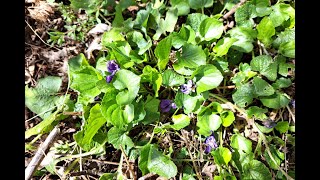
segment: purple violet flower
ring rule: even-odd
[[[106,82],[109,83],[112,81],[114,75],[108,75],[106,78]]]
[[[176,109],[177,107],[175,103],[171,103],[171,107],[172,109]]]
[[[218,146],[217,142],[214,137],[214,133],[211,134],[211,135],[206,138],[204,143],[206,146],[205,150],[204,152],[208,154],[209,153],[210,153],[213,147],[215,149],[219,147]]]
[[[276,126],[276,122],[270,119],[263,121],[262,123],[265,127],[270,128],[272,128]]]
[[[295,100],[291,100],[291,104],[294,109],[295,107]]]
[[[120,69],[119,65],[117,64],[115,60],[110,60],[112,61],[108,61],[107,64],[107,71],[112,74],[114,75],[116,72],[117,71]]]
[[[106,78],[106,82],[109,83],[111,82],[115,74],[120,68],[118,64],[117,64],[115,60],[110,60],[112,61],[108,61],[107,64],[107,70],[110,74],[111,72],[111,75],[108,75]]]
[[[172,109],[170,108],[175,109],[177,108],[176,104],[172,102],[172,100],[167,99],[163,99],[163,101],[162,99],[160,103],[160,107],[163,113],[164,112],[168,112]]]
[[[192,80],[188,80],[187,84],[184,84],[180,86],[181,93],[182,91],[184,94],[188,94],[192,91],[193,92],[195,92],[195,85]]]

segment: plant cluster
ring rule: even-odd
[[[102,47],[94,64],[90,64],[83,53],[71,58],[68,64],[69,88],[78,93],[75,100],[67,93],[62,96],[56,95],[61,85],[61,78],[49,76],[40,80],[35,88],[26,87],[26,106],[44,120],[26,132],[26,138],[49,132],[59,121],[67,118],[66,112],[78,113],[81,120],[80,128],[73,136],[77,150],[68,156],[54,159],[49,168],[52,173],[56,173],[55,166],[59,161],[93,155],[103,155],[107,151],[120,152],[118,170],[102,174],[100,179],[119,179],[136,178],[151,173],[165,178],[194,179],[205,179],[209,176],[215,180],[226,179],[294,179],[294,169],[287,164],[287,148],[294,149],[294,96],[287,92],[293,86],[295,66],[293,62],[295,55],[295,16],[294,1],[244,0],[226,0],[220,1],[206,0],[136,1],[132,0],[108,1],[90,0],[71,0],[71,7],[84,10],[93,17],[108,16],[113,17],[110,30],[103,33],[101,40]],[[134,6],[139,7],[135,17],[128,17],[128,8]],[[80,38],[84,35],[74,34],[74,38]],[[210,172],[206,166],[214,167]],[[137,173],[130,164],[136,167]],[[114,11],[106,11],[107,7]],[[64,152],[72,152],[69,148]]]

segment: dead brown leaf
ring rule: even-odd
[[[49,51],[43,51],[42,54],[45,58],[47,58],[49,62],[53,62],[59,60],[63,60],[66,56],[67,58],[68,52],[67,54],[67,50],[64,46],[64,48],[58,51],[51,50]]]
[[[139,10],[139,7],[137,6],[130,6],[127,8],[130,12]]]
[[[37,3],[35,3],[35,6],[29,7],[28,6],[29,15],[31,18],[41,22],[46,22],[51,14],[54,14],[54,10],[53,9],[46,1],[40,1]],[[36,0],[35,2],[37,2]]]
[[[212,176],[214,171],[216,170],[216,165],[210,164],[212,165],[208,165],[209,162],[207,162],[203,168],[202,171],[202,173],[209,177],[210,180],[213,180],[213,176]]]

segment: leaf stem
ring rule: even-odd
[[[223,147],[223,141],[222,132],[222,128],[218,128],[221,129],[219,131],[219,135],[220,147]]]
[[[257,153],[259,147],[260,149],[261,146],[262,138],[259,138],[258,141],[257,145],[254,152],[254,158],[256,153]]]

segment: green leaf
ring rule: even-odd
[[[47,119],[50,115],[56,108],[57,107],[61,106],[63,102],[64,96],[60,96],[60,97],[56,95],[58,92],[62,83],[62,81],[60,77],[51,76],[47,76],[38,80],[38,85],[34,88],[29,88],[27,85],[25,88],[25,104],[32,112],[37,114],[38,115],[43,119]]]
[[[265,97],[261,97],[260,100],[264,106],[271,108],[276,109],[282,108],[288,105],[290,101],[290,97],[289,99],[286,94],[281,93],[277,93],[271,96]]]
[[[71,4],[70,5],[71,7],[77,10],[79,9],[83,9],[89,14],[93,13],[98,10],[97,8],[99,4],[99,1],[95,0],[88,0],[90,1],[84,0],[70,0]]]
[[[268,112],[268,110],[264,108],[261,108],[256,106],[252,106],[250,107],[246,110],[246,111],[248,118],[252,118],[254,116],[256,119],[263,120],[267,119],[267,116],[264,114]]]
[[[107,111],[108,122],[117,127],[121,129],[125,129],[124,128],[129,122],[124,115],[124,111],[121,106],[115,104],[111,106],[110,106]],[[127,106],[132,109],[132,106],[126,105]]]
[[[163,80],[163,82],[162,80],[163,85],[172,87],[174,86],[178,86],[184,84],[185,80],[184,76],[180,75],[173,70],[172,69],[168,69],[164,71],[162,76]]]
[[[227,110],[223,111],[220,115],[221,121],[222,119],[222,124],[224,127],[228,127],[232,124],[235,119],[234,113],[233,112],[229,110]]]
[[[273,95],[275,91],[274,90],[272,86],[264,80],[262,78],[258,77],[254,77],[253,79],[254,95],[257,97],[262,96],[266,96]]]
[[[108,49],[109,55],[109,59],[116,59],[121,68],[123,67],[126,68],[132,67],[134,65],[134,61],[131,61],[130,56],[130,52],[134,51],[131,48],[131,47],[128,42],[124,41],[117,41],[112,43],[107,43],[106,46]]]
[[[185,66],[181,63],[175,63],[174,65],[173,63],[173,68],[177,73],[188,76],[192,75],[192,74],[195,69],[196,68],[190,68]]]
[[[258,40],[259,40],[267,47],[269,47],[272,43],[272,36],[275,35],[275,27],[270,19],[266,15],[260,22],[257,26],[256,28],[258,33],[257,36]]]
[[[284,43],[280,44],[279,51],[279,53],[283,55],[284,56],[291,58],[295,58],[295,41],[291,41]]]
[[[142,123],[145,125],[152,123],[158,120],[159,120],[160,116],[160,112],[158,111],[160,102],[160,100],[153,97],[149,95],[148,95],[147,99],[144,104],[144,108],[146,112],[146,114],[144,120],[142,120]]]
[[[112,179],[116,177],[115,173],[105,173],[101,175],[99,179],[100,180],[108,180]]]
[[[258,73],[251,70],[251,66],[247,63],[242,63],[242,61],[239,65],[239,71],[236,75],[231,78],[231,81],[238,87],[242,85],[247,82],[248,82],[249,79],[253,77]]]
[[[158,65],[160,70],[164,70],[169,61],[169,59],[172,43],[172,36],[167,36],[167,37],[161,40],[156,47],[154,51],[154,53],[156,57],[158,60]]]
[[[110,89],[115,89],[111,84],[107,83],[105,79],[103,79],[98,81],[97,80],[96,86],[101,92],[105,93],[110,91]]]
[[[254,40],[257,36],[257,31],[252,29],[253,28],[239,27],[237,26],[228,31],[227,34],[230,34],[231,37],[234,38],[238,39],[238,41],[235,41],[232,45],[231,47],[241,52],[248,53],[252,51],[253,49],[253,44],[252,44]]]
[[[157,174],[163,177],[168,178],[175,177],[177,173],[177,168],[173,161],[172,161],[166,156],[165,156],[155,148],[152,145],[151,148],[149,155],[148,164],[147,168],[148,166],[149,171]]]
[[[140,102],[133,101],[133,103],[132,103],[134,106],[134,118],[133,122],[134,120],[133,124],[135,124],[135,122],[139,122],[145,118],[146,114],[146,112],[144,106],[144,102],[142,101],[138,101]]]
[[[127,37],[128,41],[132,48],[133,48],[137,47],[139,51],[138,52],[139,55],[141,55],[147,51],[152,45],[151,41],[150,40],[146,41],[141,33],[137,31],[132,31],[128,33],[127,32]]]
[[[189,4],[189,6],[193,9],[207,8],[212,6],[213,4],[213,0],[188,0]]]
[[[137,64],[142,64],[140,63],[146,62],[148,61],[148,57],[147,53],[145,53],[141,55],[138,54],[137,50],[134,50],[130,51],[129,57],[131,60],[133,62]]]
[[[180,91],[178,91],[175,97],[175,100],[174,100],[178,108],[183,108],[185,113],[188,114],[188,113],[196,111],[200,106],[200,100],[202,100],[203,99],[201,95],[195,96],[194,97],[187,94],[185,94]]]
[[[138,164],[138,166],[142,173],[142,175],[144,175],[148,173],[149,173],[148,164],[149,157],[151,146],[152,145],[148,144],[144,146],[143,147],[141,150],[139,159]]]
[[[292,71],[295,70],[295,65],[291,63],[286,63],[286,58],[283,56],[277,56],[277,59],[279,63],[279,71],[278,73],[283,76],[286,77],[289,75],[289,70],[291,69]]]
[[[94,136],[102,126],[106,123],[107,119],[103,117],[102,112],[101,114],[100,104],[96,104],[90,109],[90,113],[89,117],[86,121],[81,131],[78,131],[74,136],[74,138],[78,145],[86,151],[90,151],[91,147],[92,148],[91,144]]]
[[[214,55],[218,56],[222,56],[226,54],[227,54],[227,53],[229,49],[237,40],[236,38],[231,38],[225,37],[221,39],[217,42],[217,43],[213,48],[213,52],[217,53]]]
[[[140,86],[140,77],[128,70],[122,69],[120,69],[120,70],[116,72],[113,83],[114,87],[120,91],[116,97],[116,100],[119,105],[124,105],[129,104],[134,100],[138,93]]]
[[[147,28],[148,20],[150,16],[151,7],[150,9],[148,5],[146,9],[141,9],[137,12],[136,17],[136,19],[134,21],[134,27],[142,27]]]
[[[242,27],[253,28],[254,22],[252,18],[255,18],[257,16],[256,13],[255,5],[251,4],[253,3],[248,1],[247,2],[243,4],[243,5],[236,9],[235,14],[235,20],[238,27]]]
[[[230,142],[231,147],[239,150],[243,150],[244,152],[249,153],[252,151],[252,142],[246,138],[239,134],[233,134],[231,138],[231,144]]]
[[[101,92],[97,86],[96,85],[98,81],[104,79],[101,75],[96,69],[91,66],[86,66],[86,67],[78,71],[71,73],[70,72],[71,78],[71,82],[70,87],[75,90],[79,92],[78,101],[78,103],[81,103],[86,104],[93,100],[96,96],[100,94]]]
[[[227,60],[230,63],[228,64],[235,66],[233,65],[238,65],[242,60],[243,54],[245,54],[241,51],[248,51],[246,50],[235,50],[239,47],[235,46],[235,43],[239,42],[239,40],[232,45],[234,46],[231,46],[231,48],[228,53]],[[252,49],[247,49],[250,50]]]
[[[212,113],[211,114],[209,111],[204,114],[205,115],[198,115],[197,120],[198,118],[196,125],[198,128],[197,132],[202,135],[207,136],[211,135],[212,131],[216,131],[220,126],[222,122],[222,121],[219,115]]]
[[[118,94],[118,90],[116,90],[113,86],[112,88],[108,88],[108,89],[105,93],[102,100],[101,105],[101,111],[102,115],[106,118],[109,123],[111,118],[111,112],[112,113],[111,109],[109,110],[107,109],[109,109],[110,106],[115,105],[113,109],[114,109],[118,106],[114,97]],[[110,114],[108,114],[108,112],[109,111]]]
[[[274,128],[275,127],[269,128],[268,128],[262,125],[259,125],[257,122],[256,125],[261,132],[266,134],[272,132]]]
[[[232,156],[232,160],[231,162],[233,166],[237,168],[239,172],[243,172],[243,166],[248,163],[254,159],[254,154],[252,152],[246,153],[241,150],[237,149],[233,149]]]
[[[288,4],[282,3],[278,3],[272,6],[272,10],[273,10],[269,16],[269,17],[273,23],[275,27],[277,27],[281,25],[290,18],[293,20],[293,24],[291,25],[294,25],[295,12],[294,8],[293,8]]]
[[[219,165],[228,165],[229,161],[230,162],[232,155],[232,154],[228,148],[222,147],[218,147],[218,148],[212,151],[211,152],[211,153],[214,158],[214,162]]]
[[[179,130],[189,125],[190,124],[190,120],[189,116],[188,116],[184,114],[180,114],[178,115],[174,115],[172,116],[172,120],[174,123],[175,124],[171,125],[172,128],[176,130]]]
[[[293,41],[295,41],[295,29],[287,29],[289,28],[286,29],[278,34],[277,33],[277,38],[273,41],[272,45],[276,48],[279,48],[281,44],[283,44]]]
[[[203,65],[198,67],[193,73],[191,77],[191,79],[195,78],[196,84],[196,88],[197,94],[199,94],[205,91],[215,88],[219,86],[223,79],[223,77],[221,73],[214,65],[209,64],[207,65]]]
[[[221,36],[223,32],[224,27],[222,22],[215,18],[205,18],[200,24],[199,29],[200,35],[205,39],[203,40],[209,41],[213,39],[219,39]]]
[[[125,146],[129,149],[134,146],[134,144],[129,136],[126,135],[126,131],[121,130],[116,127],[112,127],[108,132],[108,142],[112,144],[116,149],[120,149],[120,145],[125,149],[126,149]]]
[[[183,24],[179,32],[180,33],[174,32],[173,31],[170,35],[172,38],[172,46],[177,49],[178,49],[185,44],[189,43],[194,45],[196,44],[195,39],[196,34],[194,30],[192,29],[190,25],[187,25]]]
[[[167,178],[175,177],[177,174],[177,168],[173,161],[171,161],[169,157],[164,155],[160,152],[157,149],[154,144],[147,144],[142,148],[139,163],[139,167],[141,171],[145,174],[148,172],[152,172],[157,174],[160,176]]]
[[[123,112],[123,116],[126,121],[126,123],[130,123],[134,118],[134,105],[132,104],[127,104],[129,105],[125,105]]]
[[[192,176],[196,174],[193,172],[193,168],[191,166],[187,165],[183,168],[182,180],[197,180]]]
[[[272,84],[272,86],[274,89],[278,89],[290,87],[292,84],[292,82],[290,78],[288,78],[280,77],[280,78],[276,80],[276,82]]]
[[[269,0],[254,0],[253,3],[256,7],[256,13],[258,17],[262,17],[268,15],[272,12],[272,7],[271,9]]]
[[[280,123],[279,121],[275,127],[275,129],[281,133],[284,133],[288,131],[289,127],[289,123],[286,121],[280,121]]]
[[[232,98],[236,105],[238,105],[240,107],[245,107],[252,103],[254,96],[254,89],[252,85],[248,83],[244,84],[239,87],[237,87],[236,91],[232,94]]]
[[[177,15],[180,16],[184,15],[188,15],[190,11],[190,7],[188,3],[188,0],[171,0],[170,3],[172,8],[177,8],[178,10],[178,11]]]
[[[118,41],[125,41],[125,39],[120,28],[113,28],[109,31],[104,32],[101,39],[101,43],[103,46],[107,46],[111,43]]]
[[[190,25],[191,27],[196,33],[199,32],[199,27],[203,20],[204,20],[209,17],[208,16],[204,14],[200,13],[191,13],[193,14],[188,14],[186,22],[186,25]]]
[[[257,160],[253,160],[248,163],[244,165],[243,170],[244,173],[241,175],[243,180],[250,180],[255,179],[264,180],[268,180],[272,179],[271,173],[270,172],[268,168],[261,162]]]
[[[212,61],[212,64],[218,68],[220,72],[225,73],[230,73],[229,64],[228,60],[224,58],[216,56],[214,57],[214,61]]]
[[[161,86],[162,82],[162,77],[160,73],[154,68],[153,69],[150,65],[146,65],[143,70],[143,74],[141,76],[141,82],[150,82],[148,83],[152,84],[152,89],[153,89],[155,93],[155,97],[158,97],[158,92]]]
[[[266,161],[272,169],[277,170],[278,170],[278,166],[279,168],[281,163],[284,159],[284,153],[280,152],[274,145],[270,145],[269,147],[271,154],[273,158],[276,162],[276,163],[272,160],[267,151],[266,149],[264,152],[264,156],[266,159]]]
[[[224,8],[230,11],[236,4],[240,2],[240,0],[225,0],[224,3]]]
[[[116,12],[115,15],[114,19],[112,23],[112,26],[115,27],[122,27],[123,25],[124,19],[122,15],[122,12],[127,8],[130,6],[131,6],[135,5],[135,1],[133,0],[120,0],[120,1],[115,7]]]
[[[201,46],[199,46],[191,44],[186,44],[186,45],[182,47],[182,54],[179,53],[181,52],[177,52],[177,56],[178,62],[174,64],[178,64],[189,68],[197,68],[198,66],[206,64],[206,55]]]
[[[154,40],[158,40],[160,38],[161,34],[164,34],[166,32],[173,32],[174,30],[175,24],[177,23],[178,17],[177,12],[178,14],[178,9],[170,9],[166,12],[165,21],[164,19],[160,19],[160,21],[158,25],[158,30],[157,28],[156,32],[153,37]]]
[[[56,112],[51,113],[49,116],[44,119],[39,123],[35,126],[25,131],[25,139],[26,139],[34,135],[40,134],[44,133],[46,129],[50,128],[52,124],[56,119],[56,118],[58,111],[54,111]]]
[[[275,81],[277,79],[277,75],[278,63],[273,61],[271,56],[267,55],[261,55],[253,58],[250,63],[251,68],[255,71],[259,71],[263,76],[267,77],[267,79],[271,81]]]
[[[81,70],[82,69],[87,66],[90,66],[83,53],[80,53],[80,54],[76,56],[69,59],[68,64],[69,68],[68,68],[71,73],[77,71]]]
[[[211,109],[213,113],[220,114],[223,112],[223,109],[220,103],[216,102],[212,102],[211,104],[210,102],[210,109]]]

